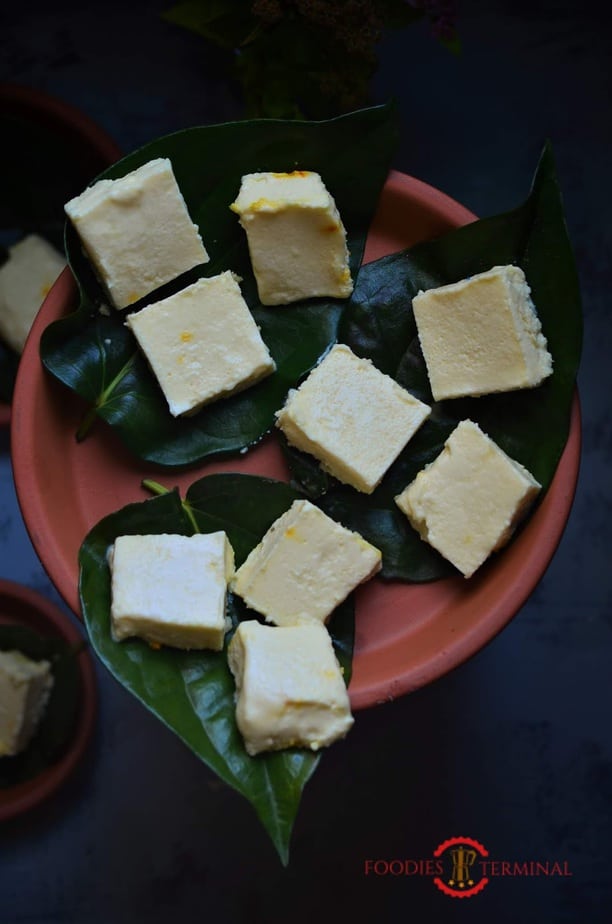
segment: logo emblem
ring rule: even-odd
[[[436,886],[446,895],[456,898],[465,898],[470,897],[482,891],[489,881],[487,877],[481,874],[481,859],[488,857],[488,852],[480,842],[468,837],[453,837],[440,844],[434,852],[434,856],[441,862],[443,872],[433,880]]]

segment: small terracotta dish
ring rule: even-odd
[[[550,489],[518,537],[469,582],[458,576],[428,584],[371,581],[357,592],[355,652],[349,692],[353,709],[368,707],[424,686],[466,660],[494,637],[519,610],[545,572],[563,532],[574,496],[580,453],[580,414],[576,397],[568,441]],[[78,578],[78,551],[87,532],[104,516],[149,495],[141,489],[142,479],[160,480],[160,470],[131,456],[110,428],[99,424],[83,443],[76,443],[75,434],[83,413],[83,404],[44,371],[38,353],[40,337],[47,325],[77,308],[77,288],[67,269],[56,282],[35,322],[18,375],[12,429],[12,448],[16,487],[24,518],[34,545],[48,573],[69,606],[79,613]],[[476,220],[471,212],[441,192],[403,173],[390,173],[367,242],[365,263]],[[167,484],[185,489],[202,475],[225,471],[245,472],[288,481],[288,472],[276,441],[268,438],[242,457],[202,465],[185,472],[168,471]]]
[[[37,231],[47,238],[49,229],[49,208],[53,207],[54,223],[60,233],[63,222],[63,205],[69,193],[76,194],[105,168],[122,156],[118,146],[101,128],[76,108],[42,91],[10,83],[0,83],[0,128],[3,139],[3,150],[0,154],[0,167],[5,183],[7,174],[12,184],[8,198],[5,189],[0,207],[0,233],[7,228],[22,228],[24,222],[28,227],[22,230]],[[21,163],[23,170],[30,170],[35,177],[34,188],[28,190],[26,211],[30,210],[32,197],[37,198],[41,188],[45,188],[45,205],[41,207],[45,213],[41,218],[42,227],[31,227],[36,220],[34,215],[16,215],[13,201],[19,194],[20,179],[12,175],[15,163]],[[0,427],[7,426],[11,418],[11,406],[0,399]],[[58,184],[58,169],[64,179],[63,186]],[[61,240],[52,240],[56,247],[62,248]],[[55,159],[49,157],[49,150],[55,151]]]
[[[83,649],[76,654],[78,677],[78,703],[72,732],[58,757],[35,776],[13,785],[0,787],[0,822],[8,820],[34,807],[54,794],[73,772],[85,753],[94,728],[97,709],[97,694],[93,661],[87,650]],[[77,646],[83,643],[83,636],[64,612],[35,591],[11,581],[0,580],[0,625],[24,627],[45,638],[60,639],[69,646]],[[9,761],[17,758],[2,758]]]

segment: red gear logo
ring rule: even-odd
[[[442,842],[434,852],[434,857],[443,861],[445,868],[444,879],[439,876],[434,878],[435,885],[445,894],[454,898],[462,898],[471,897],[482,891],[488,883],[488,877],[484,876],[478,878],[474,868],[479,856],[483,858],[488,857],[488,852],[480,842],[468,837],[453,837]]]

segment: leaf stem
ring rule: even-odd
[[[90,406],[81,421],[76,433],[76,438],[79,443],[84,440],[94,423],[97,416],[98,403],[96,402],[94,405]]]
[[[192,510],[189,504],[185,501],[181,501],[182,506],[185,513],[192,526],[193,530],[195,534],[199,534],[200,530]]]
[[[130,357],[116,375],[101,393],[94,403],[88,410],[84,416],[78,429],[76,435],[77,441],[83,441],[94,423],[99,409],[105,405],[115,389],[127,374],[131,368],[136,357],[136,351]]]
[[[158,496],[164,495],[170,493],[170,489],[167,488],[160,483],[150,479],[144,479],[141,483],[142,487],[148,490],[155,495]],[[194,533],[199,534],[200,530],[192,509],[188,502],[181,499],[181,505],[183,510],[193,529]]]
[[[151,479],[144,479],[142,482],[142,487],[148,490],[152,493],[159,496],[165,494],[170,493],[170,489],[167,488],[158,482]]]

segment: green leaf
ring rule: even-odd
[[[189,746],[223,781],[249,799],[284,863],[288,862],[290,836],[304,787],[321,758],[308,750],[292,749],[250,757],[245,750],[234,719],[234,685],[225,652],[183,651],[167,648],[155,651],[138,638],[115,643],[110,636],[110,613],[111,591],[106,552],[119,534],[194,533],[194,522],[201,533],[226,530],[239,565],[273,522],[301,495],[286,484],[253,476],[227,474],[204,477],[190,487],[183,502],[175,490],[129,506],[103,519],[87,536],[80,550],[80,596],[85,622],[94,649],[111,673]],[[353,639],[353,605],[349,599],[335,611],[329,626],[339,660],[349,681]],[[242,618],[255,618],[238,597],[228,594],[228,611],[234,627]]]
[[[169,21],[181,26],[222,47],[232,49],[241,45],[251,36],[259,21],[252,14],[248,3],[238,3],[234,0],[184,0],[161,14]]]
[[[211,404],[190,418],[172,418],[166,401],[125,323],[125,313],[100,314],[96,306],[105,300],[72,228],[67,227],[66,242],[68,257],[81,291],[81,305],[75,313],[50,325],[42,336],[41,355],[46,369],[93,405],[94,413],[109,423],[132,452],[144,459],[168,466],[185,465],[252,446],[269,430],[288,390],[312,367],[335,339],[344,301],[316,298],[272,310],[259,305],[244,232],[229,207],[237,194],[242,174],[262,170],[288,171],[305,167],[320,173],[335,199],[346,227],[353,275],[359,268],[368,229],[398,136],[395,109],[384,105],[322,123],[270,121],[241,122],[189,129],[160,139],[131,154],[102,175],[117,179],[155,157],[169,157],[192,218],[199,226],[211,258],[209,263],[150,296],[150,303],[203,275],[211,276],[229,268],[243,278],[241,289],[277,364],[277,371],[258,385],[232,397]]]
[[[22,625],[1,625],[0,630],[0,651],[17,650],[36,661],[50,660],[54,683],[46,709],[38,729],[27,748],[19,755],[0,759],[0,788],[18,784],[34,777],[56,761],[62,754],[74,730],[79,700],[79,674],[75,651],[62,639],[42,636]]]
[[[434,240],[379,260],[362,268],[355,291],[341,324],[339,339],[349,345],[358,355],[370,358],[376,366],[433,408],[431,417],[415,435],[371,496],[361,495],[336,483],[317,501],[327,512],[383,550],[383,578],[413,581],[433,580],[451,573],[450,566],[418,536],[392,500],[440,452],[444,442],[459,421],[468,417],[477,422],[510,456],[523,464],[543,486],[542,497],[550,484],[567,439],[576,375],[581,353],[582,325],[578,277],[567,232],[551,146],[545,145],[528,199],[516,210],[475,222]],[[523,267],[554,363],[553,375],[537,388],[475,398],[434,403],[410,305],[417,291],[451,283],[498,265],[512,264]],[[296,452],[290,462],[295,485],[312,492],[312,464]]]

